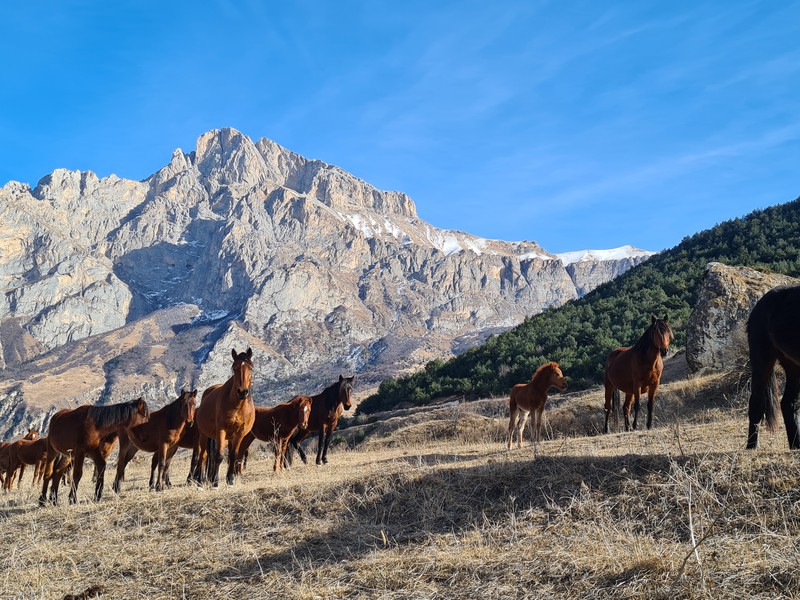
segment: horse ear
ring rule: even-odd
[[[351,385],[355,383],[355,375],[348,378],[347,378]]]
[[[185,388],[182,387],[180,391],[180,396],[183,396],[185,393]]]
[[[235,349],[232,349],[231,351],[232,357],[235,361],[237,359],[238,355]]]
[[[653,324],[657,321],[657,317],[655,315],[651,315],[651,324]]]
[[[665,323],[668,322],[668,314],[665,313],[663,319],[663,320]]]
[[[341,383],[344,379],[344,378],[340,373],[339,378],[339,382]]]
[[[190,392],[190,395],[195,396],[197,395],[197,389],[195,389]]]
[[[247,358],[249,361],[252,357],[252,353],[253,355],[252,349],[249,347],[248,346],[246,353]]]

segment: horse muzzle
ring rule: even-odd
[[[243,400],[247,398],[250,394],[250,390],[248,387],[247,389],[241,390],[237,390],[238,395],[239,399]]]
[[[666,357],[668,353],[668,348],[662,348],[661,347],[660,352],[661,357]]]

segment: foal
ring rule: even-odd
[[[534,447],[539,442],[542,423],[542,416],[547,398],[547,392],[552,386],[564,391],[567,387],[567,383],[559,366],[556,362],[549,362],[537,369],[528,384],[516,384],[512,389],[510,397],[510,418],[507,442],[507,450],[511,449],[515,428],[517,432],[517,447],[521,449],[522,433],[526,422],[530,413],[533,412],[532,426]]]

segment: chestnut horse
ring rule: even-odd
[[[351,408],[351,399],[355,376],[344,378],[341,374],[338,381],[324,389],[321,393],[311,397],[312,404],[307,426],[298,429],[290,440],[291,447],[298,451],[303,462],[307,465],[307,457],[300,443],[312,432],[319,432],[316,465],[327,464],[327,452],[331,436],[337,425],[342,412]],[[286,456],[288,464],[291,465],[291,451]]]
[[[252,428],[255,416],[255,409],[251,393],[252,377],[252,348],[243,353],[237,353],[235,349],[231,351],[233,362],[232,368],[233,374],[224,384],[216,384],[203,391],[202,401],[196,412],[196,421],[198,428],[198,438],[195,448],[197,463],[195,467],[195,480],[202,483],[206,480],[211,480],[213,487],[218,486],[218,475],[224,449],[228,447],[228,458],[227,483],[233,485],[237,460],[240,460],[239,449],[242,441]],[[209,465],[206,470],[206,459]]]
[[[630,412],[634,409],[633,430],[637,428],[641,394],[648,392],[648,404],[647,429],[651,428],[655,398],[663,369],[662,357],[666,355],[674,335],[668,321],[668,316],[664,315],[662,319],[652,315],[651,324],[636,343],[631,347],[621,347],[612,351],[606,360],[604,377],[605,395],[605,433],[609,433],[609,419],[613,410],[616,420],[619,408],[619,389],[627,395],[623,406],[626,432],[631,429]]]
[[[507,449],[511,449],[514,431],[517,431],[517,447],[521,449],[522,435],[525,424],[530,413],[534,413],[531,421],[532,431],[532,440],[535,445],[540,439],[542,423],[542,417],[549,389],[554,386],[562,391],[567,390],[567,383],[557,362],[550,362],[538,367],[528,384],[517,384],[512,388],[510,396],[510,418],[508,430]]]
[[[54,470],[57,457],[62,456],[72,459],[73,467],[69,498],[70,503],[77,503],[77,490],[82,474],[85,457],[89,456],[95,464],[97,477],[94,496],[95,500],[101,500],[107,456],[113,447],[119,427],[133,427],[146,421],[149,417],[148,405],[141,397],[132,401],[104,406],[92,406],[84,405],[72,410],[62,410],[53,415],[50,419],[45,470],[42,491],[38,503],[43,506],[48,502],[48,486],[50,486],[49,502],[57,504],[58,490],[63,473],[63,469]],[[69,461],[58,461],[63,465]]]
[[[115,480],[112,487],[116,493],[120,492],[120,482],[124,480],[125,468],[139,450],[153,453],[149,486],[151,490],[162,491],[166,482],[166,475],[171,460],[177,449],[185,428],[192,427],[195,415],[197,390],[187,392],[182,388],[179,397],[169,404],[151,413],[148,421],[132,427],[119,429],[119,455]]]
[[[246,466],[249,447],[255,439],[267,442],[274,442],[275,448],[275,461],[273,470],[278,471],[283,469],[285,465],[285,456],[289,444],[289,440],[298,428],[307,428],[312,405],[312,398],[305,396],[296,396],[291,401],[268,408],[256,407],[255,418],[252,430],[245,437],[240,448],[240,454],[243,458],[242,467]]]
[[[777,410],[777,384],[774,372],[775,362],[781,363],[786,375],[785,388],[780,405],[790,449],[800,449],[800,438],[796,408],[800,386],[800,298],[800,286],[773,289],[768,292],[758,301],[752,310],[747,323],[747,332],[751,374],[751,393],[749,401],[749,422],[747,448],[752,449],[757,447],[759,425],[764,417],[770,429],[775,425]]]
[[[6,476],[4,480],[0,477],[4,491],[11,491],[17,468],[19,472],[18,488],[21,484],[26,464],[37,464],[35,463],[20,463],[16,457],[18,449],[21,444],[35,441],[39,441],[39,429],[29,428],[28,433],[22,438],[13,442],[4,444],[0,449],[0,475],[4,472]]]

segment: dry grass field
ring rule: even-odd
[[[337,445],[324,468],[298,463],[287,474],[273,475],[267,455],[256,452],[243,479],[232,487],[200,489],[183,485],[189,457],[179,453],[170,470],[176,486],[160,494],[146,491],[149,457],[135,458],[120,496],[107,489],[102,502],[90,502],[91,480],[83,479],[79,505],[38,508],[28,472],[22,487],[2,497],[0,504],[2,555],[0,598],[84,598],[95,592],[102,598],[770,598],[800,596],[800,459],[788,451],[783,430],[764,435],[759,450],[745,453],[746,406],[732,379],[718,376],[694,380],[679,379],[662,387],[654,430],[597,435],[603,419],[600,390],[553,396],[546,412],[548,438],[535,453],[527,440],[521,450],[504,451],[507,402],[501,399],[405,411],[377,422],[352,425],[341,434],[358,445]]]

